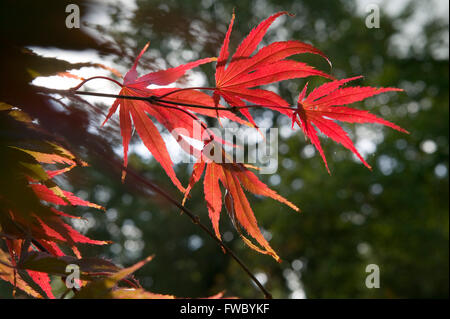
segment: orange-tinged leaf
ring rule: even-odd
[[[75,164],[70,166],[69,166],[59,170],[47,170],[46,172],[49,178],[51,178],[51,179],[57,176],[65,173],[69,171],[77,165]]]
[[[81,80],[84,80],[84,78],[69,72],[61,72],[57,73],[58,76],[70,78]]]
[[[239,234],[245,243],[253,249],[261,253],[268,254],[280,261],[278,256],[261,233],[258,227],[256,219],[242,188],[242,185],[247,190],[255,194],[270,197],[287,205],[298,212],[299,210],[296,206],[269,188],[263,183],[252,173],[244,165],[231,162],[225,162],[229,157],[221,147],[220,144],[209,142],[205,147],[194,168],[188,188],[188,193],[192,188],[200,179],[205,165],[206,167],[204,177],[204,193],[210,219],[217,238],[221,238],[219,227],[220,216],[222,205],[225,204],[229,216]],[[210,155],[216,152],[222,152],[222,162],[214,162]],[[256,245],[242,233],[241,226],[257,243]],[[225,189],[225,195],[223,201],[219,180]],[[211,145],[213,149],[208,149]]]
[[[38,162],[50,164],[55,164],[59,163],[71,165],[76,165],[75,161],[73,160],[74,158],[75,157],[71,158],[63,156],[53,153],[52,154],[33,151],[25,149],[19,149],[27,153],[35,158]]]
[[[110,293],[110,298],[115,299],[175,299],[175,296],[171,295],[159,294],[147,291],[141,288],[137,289],[131,288],[120,288],[118,289],[112,290]]]
[[[249,240],[242,235],[241,236],[244,240],[244,242],[252,248],[262,253],[271,255],[276,260],[279,262],[281,260],[264,237],[261,232],[257,224],[257,222],[253,212],[247,199],[236,176],[234,176],[230,170],[224,169],[224,179],[221,180],[225,184],[231,195],[233,200],[233,206],[235,217],[239,223],[245,229],[248,234],[254,238],[263,249],[260,249]]]
[[[265,184],[259,180],[255,174],[248,170],[242,165],[236,164],[234,167],[234,173],[238,178],[246,190],[256,195],[260,195],[272,198],[280,202],[285,204],[290,207],[296,211],[301,211],[298,207],[271,189]]]
[[[35,298],[42,298],[42,296],[36,291],[19,276],[15,272],[10,258],[7,253],[0,249],[0,279],[5,281],[18,288],[29,295]]]
[[[204,180],[204,192],[210,219],[212,223],[217,238],[221,238],[219,227],[220,214],[222,205],[222,196],[219,184],[219,178],[221,169],[222,170],[221,166],[214,163],[207,164]]]
[[[62,191],[65,197],[63,198],[57,195],[50,189],[44,185],[40,184],[30,184],[30,186],[39,198],[44,201],[58,205],[68,205],[68,203],[63,199],[67,199],[71,205],[82,206],[86,206],[104,210],[102,206],[83,200],[76,196],[72,193],[67,191]]]

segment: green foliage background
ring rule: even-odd
[[[238,2],[192,1],[151,1],[137,0],[135,9],[130,12],[127,6],[81,1],[82,12],[103,10],[114,22],[107,25],[81,27],[93,28],[117,44],[116,51],[110,51],[63,27],[65,2],[41,1],[36,5],[29,1],[1,10],[2,36],[16,46],[40,46],[79,50],[90,48],[115,56],[115,62],[123,71],[130,67],[137,52],[150,40],[151,49],[138,70],[149,71],[157,60],[152,60],[152,53],[186,62],[181,52],[192,49],[198,58],[217,55],[233,9],[237,16],[231,44],[234,48],[253,26],[274,12],[284,10],[297,14],[270,29],[264,43],[292,39],[310,42],[328,55],[333,63],[332,73],[338,77],[365,75],[362,85],[402,87],[406,93],[373,98],[356,106],[368,109],[409,130],[411,134],[407,135],[374,125],[366,125],[369,136],[376,144],[376,150],[366,157],[374,168],[371,172],[354,159],[350,152],[326,139],[323,144],[333,174],[329,177],[318,154],[311,154],[311,149],[300,132],[280,136],[279,168],[275,176],[261,176],[270,186],[302,209],[302,214],[296,214],[276,201],[249,196],[259,223],[271,238],[271,244],[284,261],[280,264],[247,248],[237,236],[227,217],[221,219],[221,229],[228,243],[261,279],[267,279],[266,286],[277,298],[301,297],[318,298],[448,298],[449,250],[448,193],[448,120],[449,116],[448,75],[448,21],[432,19],[423,27],[420,45],[400,49],[399,29],[422,8],[419,1],[412,1],[400,14],[392,16],[381,10],[381,28],[366,29],[364,15],[358,14],[355,1],[242,0]],[[83,196],[106,207],[106,214],[80,208],[74,210],[88,219],[84,227],[90,237],[115,241],[110,247],[85,247],[84,255],[99,255],[128,266],[150,254],[157,255],[154,260],[136,274],[142,285],[151,291],[189,297],[203,297],[225,290],[227,295],[243,297],[262,297],[240,268],[180,212],[149,193],[121,183],[119,175],[109,174],[100,160],[87,151],[80,155],[91,164],[90,168],[76,169],[64,183]],[[129,163],[181,199],[160,167],[154,161],[133,154]],[[41,76],[56,63],[51,60],[17,60],[14,70],[2,61],[11,83],[26,83],[17,79],[28,69],[40,70]],[[187,206],[199,214],[203,222],[209,224],[201,186],[197,185]],[[376,263],[381,269],[381,289],[365,288],[365,266]],[[306,81],[293,80],[275,87],[288,100],[294,100]],[[290,127],[285,118],[259,113],[261,117],[279,127]],[[316,56],[296,57],[329,72],[326,63]],[[188,182],[190,165],[177,165],[177,174],[184,183]],[[120,145],[120,135],[115,127],[107,130],[111,145]],[[200,67],[211,84],[214,75],[212,65]],[[7,297],[12,293],[8,285],[0,282],[0,296]],[[97,127],[103,118],[98,116],[88,124]],[[355,137],[357,126],[346,126]],[[436,146],[434,152],[425,152],[430,144]],[[310,86],[319,84],[318,80],[310,80]],[[447,55],[438,54],[442,46]],[[118,27],[128,22],[128,28]],[[55,281],[55,291],[61,287]]]

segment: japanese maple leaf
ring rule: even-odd
[[[257,178],[255,174],[248,170],[244,164],[230,162],[225,159],[226,155],[219,144],[211,140],[205,147],[194,166],[191,178],[185,194],[183,205],[192,187],[200,180],[204,171],[204,193],[210,219],[217,238],[221,238],[219,227],[220,214],[222,209],[222,192],[219,185],[219,181],[226,190],[224,200],[227,211],[235,227],[246,244],[253,249],[261,253],[270,255],[278,261],[281,261],[279,257],[269,244],[262,234],[258,226],[256,218],[244,192],[242,187],[248,191],[256,195],[260,195],[272,198],[287,205],[298,212],[299,208],[271,189]],[[219,164],[209,155],[215,152],[222,152],[222,159]],[[257,242],[259,246],[256,245],[241,232],[240,226]],[[212,152],[206,148],[213,148]]]
[[[47,252],[55,256],[66,256],[59,245],[69,246],[77,257],[82,257],[76,245],[80,243],[102,245],[107,244],[106,241],[93,240],[81,234],[64,221],[62,217],[79,218],[60,211],[50,205],[69,206],[87,206],[103,210],[102,206],[80,199],[70,192],[61,189],[50,179],[69,170],[79,163],[83,166],[88,165],[75,157],[68,151],[50,143],[34,143],[30,141],[30,145],[43,145],[43,152],[26,149],[19,147],[10,147],[10,154],[15,154],[22,167],[19,174],[25,177],[21,195],[28,200],[19,202],[2,197],[2,211],[0,215],[0,226],[10,253],[12,266],[19,268],[18,274],[26,284],[20,284],[21,289],[28,284],[31,288],[24,291],[33,295],[54,298],[50,284],[50,279],[47,273],[37,271],[20,269],[20,263],[27,254],[35,249]],[[46,172],[39,163],[54,164],[66,164],[66,168]],[[1,279],[9,278],[0,274]],[[22,180],[19,176],[18,180]]]
[[[289,104],[277,94],[267,90],[255,88],[255,87],[294,78],[301,78],[315,75],[328,78],[332,77],[304,63],[285,59],[290,56],[303,53],[311,53],[320,55],[330,62],[322,52],[310,45],[299,41],[293,41],[275,42],[262,48],[252,56],[271,24],[280,16],[287,14],[287,12],[279,12],[266,19],[253,29],[241,43],[232,57],[230,63],[226,66],[229,55],[228,48],[235,15],[233,15],[220,52],[217,62],[215,78],[216,82],[216,89],[214,93],[216,104],[222,96],[231,106],[244,106],[246,101],[271,108],[288,115],[289,111],[275,106],[289,106]],[[239,108],[240,112],[253,124],[256,125],[247,108]]]
[[[406,133],[409,132],[390,122],[376,116],[366,111],[343,106],[349,104],[360,101],[372,96],[391,91],[403,91],[397,88],[351,87],[340,88],[341,86],[350,81],[361,78],[361,76],[355,77],[329,82],[315,89],[306,97],[307,86],[306,84],[298,98],[297,109],[292,116],[292,126],[296,123],[300,126],[307,137],[317,149],[322,157],[328,172],[330,172],[326,159],[317,134],[317,129],[330,138],[353,152],[362,162],[367,167],[371,170],[371,167],[360,154],[347,134],[334,120],[352,123],[376,123],[391,127],[396,130]]]
[[[64,254],[57,245],[60,244],[69,245],[77,257],[82,257],[76,245],[77,243],[101,245],[107,244],[109,242],[90,239],[74,229],[60,217],[79,218],[60,211],[53,207],[44,206],[33,211],[23,211],[18,209],[12,211],[15,222],[26,226],[30,231],[34,239],[51,253],[57,256],[63,256]],[[60,196],[44,184],[33,182],[28,185],[39,200],[48,204],[63,206],[71,205],[74,206],[85,206],[105,210],[101,206],[84,200],[67,191],[62,190],[62,195]]]
[[[120,128],[123,141],[124,157],[124,167],[126,167],[128,162],[128,147],[131,139],[132,129],[132,121],[137,132],[145,145],[153,156],[161,165],[169,177],[179,190],[184,191],[184,188],[176,176],[173,168],[173,164],[163,139],[160,134],[157,128],[148,115],[156,117],[163,125],[171,127],[187,126],[188,123],[192,123],[193,119],[187,114],[180,111],[175,111],[143,101],[126,99],[116,99],[111,107],[107,116],[102,125],[113,115],[119,106]],[[150,73],[139,77],[136,69],[138,62],[148,47],[148,43],[137,57],[131,70],[125,75],[122,88],[119,94],[121,95],[147,97],[155,94],[155,92],[146,88],[151,84],[164,86],[176,81],[188,70],[203,64],[216,60],[216,58],[207,58],[188,63],[177,67]],[[122,179],[126,176],[123,174]]]

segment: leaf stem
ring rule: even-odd
[[[79,84],[77,86],[70,89],[71,90],[75,91],[82,87],[85,83],[91,80],[96,79],[105,79],[115,83],[119,86],[122,87],[122,84],[119,82],[111,78],[103,76],[95,76],[84,80]]]

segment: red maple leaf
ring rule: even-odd
[[[340,88],[341,86],[350,81],[361,78],[361,76],[327,82],[315,89],[305,98],[307,88],[306,84],[298,98],[297,109],[292,115],[292,126],[296,123],[301,127],[305,135],[311,140],[312,144],[316,147],[324,161],[328,172],[330,172],[326,159],[317,134],[317,129],[336,142],[341,144],[350,150],[371,170],[371,167],[360,154],[347,134],[334,120],[352,123],[376,123],[391,127],[396,130],[406,133],[409,132],[392,123],[363,110],[342,106],[363,100],[369,97],[386,92],[393,91],[402,91],[401,89],[395,88],[353,87]]]
[[[184,192],[184,188],[178,179],[173,168],[173,164],[163,139],[155,125],[148,115],[155,117],[160,122],[170,130],[177,127],[182,127],[192,130],[192,115],[187,114],[179,106],[172,106],[178,112],[168,109],[167,105],[163,106],[145,101],[125,99],[116,99],[111,107],[107,116],[102,125],[113,115],[119,106],[120,125],[123,142],[124,156],[124,167],[126,167],[128,162],[128,147],[131,139],[132,129],[132,121],[137,132],[141,138],[144,144],[157,161],[159,162],[178,189]],[[208,63],[217,60],[214,58],[207,58],[188,63],[177,67],[150,73],[139,77],[136,70],[138,62],[148,47],[148,43],[137,57],[131,70],[125,75],[122,88],[119,94],[129,96],[147,97],[157,95],[158,91],[146,88],[151,84],[164,86],[174,82],[184,75],[186,71],[202,64]],[[121,177],[124,178],[125,174]]]
[[[265,184],[258,179],[256,175],[247,169],[245,165],[238,163],[229,162],[226,158],[227,156],[219,144],[212,141],[205,145],[205,147],[194,166],[191,178],[185,194],[183,205],[191,189],[201,178],[204,171],[204,193],[210,219],[217,238],[221,238],[219,227],[220,214],[222,209],[222,192],[220,188],[219,181],[226,190],[224,200],[227,211],[235,227],[246,244],[253,249],[261,253],[270,255],[278,261],[281,261],[279,257],[269,244],[262,234],[259,228],[252,209],[244,193],[243,188],[256,195],[270,197],[289,206],[299,212],[299,208],[271,189]],[[220,163],[212,159],[208,154],[212,154],[215,152],[222,152],[222,159]],[[259,246],[256,245],[241,232],[240,226],[257,242]]]
[[[276,106],[286,107],[290,105],[276,93],[255,87],[289,79],[306,77],[315,75],[328,78],[332,77],[304,63],[285,59],[290,56],[303,53],[310,53],[317,54],[323,57],[329,62],[327,58],[322,52],[310,45],[299,41],[292,41],[276,42],[262,48],[252,56],[271,24],[280,16],[287,14],[287,12],[279,12],[266,19],[253,29],[241,43],[232,57],[230,63],[226,66],[229,55],[228,49],[230,40],[230,36],[235,17],[234,13],[233,15],[218,58],[215,77],[216,81],[216,88],[214,92],[214,98],[217,104],[222,96],[231,106],[244,106],[246,101],[271,108],[285,114],[290,114],[285,110]],[[247,108],[239,108],[240,112],[254,125],[255,123]]]

